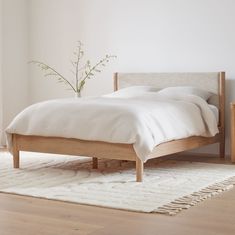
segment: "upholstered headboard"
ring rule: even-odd
[[[207,102],[216,106],[217,106],[220,112],[220,123],[224,121],[224,111],[225,83],[225,72],[211,72],[209,73],[114,73],[114,90],[116,90],[127,87],[131,86],[142,85],[150,85],[160,89],[168,87],[177,86],[192,86],[200,88],[208,91],[213,93],[212,97]]]

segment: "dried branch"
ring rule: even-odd
[[[97,63],[93,66],[91,66],[91,63],[88,59],[84,65],[80,66],[81,61],[84,55],[84,53],[83,48],[82,50],[83,44],[79,41],[78,40],[78,44],[73,54],[76,56],[75,61],[73,60],[70,61],[74,69],[72,70],[71,71],[75,77],[75,83],[74,85],[60,73],[50,66],[42,62],[38,61],[30,61],[29,63],[35,64],[39,67],[45,72],[44,76],[47,77],[51,76],[57,79],[59,81],[57,82],[62,82],[69,86],[69,88],[73,90],[75,93],[80,94],[81,90],[83,89],[87,79],[91,79],[95,74],[95,73],[99,73],[102,71],[102,67],[107,65],[106,64],[110,61],[111,58],[116,58],[116,56],[108,55],[107,55]]]

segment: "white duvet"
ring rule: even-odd
[[[85,140],[94,140],[115,143],[120,143],[133,144],[135,150],[138,157],[144,161],[148,160],[148,156],[156,145],[167,141],[184,138],[191,136],[214,136],[218,131],[216,118],[206,102],[201,98],[195,95],[161,95],[156,92],[146,91],[144,90],[136,95],[120,95],[116,93],[107,96],[99,97],[82,98],[60,99],[43,102],[35,104],[27,108],[18,114],[6,130],[9,150],[11,151],[12,147],[12,133],[28,135],[74,138]]]

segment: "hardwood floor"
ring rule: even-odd
[[[82,234],[97,235],[159,235],[185,235],[231,235],[235,234],[235,188],[229,191],[207,200],[189,209],[182,212],[175,216],[170,216],[155,214],[136,213],[82,205],[61,202],[22,196],[0,193],[0,235],[78,235]],[[191,156],[192,157],[181,156],[178,160],[193,160],[207,162],[220,162],[230,164],[230,160],[223,160],[211,157],[203,158]]]

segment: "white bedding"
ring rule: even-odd
[[[126,97],[121,94],[119,98],[118,92],[113,94],[100,97],[61,99],[48,101],[35,104],[22,111],[12,122],[6,130],[9,150],[11,151],[12,147],[12,133],[28,135],[74,138],[85,140],[94,140],[115,143],[120,143],[133,144],[135,150],[138,157],[144,161],[148,160],[148,156],[156,145],[167,141],[184,138],[191,136],[214,136],[218,131],[216,118],[206,101],[195,95],[161,95],[156,92],[144,88],[138,95],[134,94],[130,94]]]
[[[217,124],[218,126],[219,122],[219,112],[218,108],[214,105],[208,104],[210,105],[208,105],[211,110],[213,113],[215,117]]]

